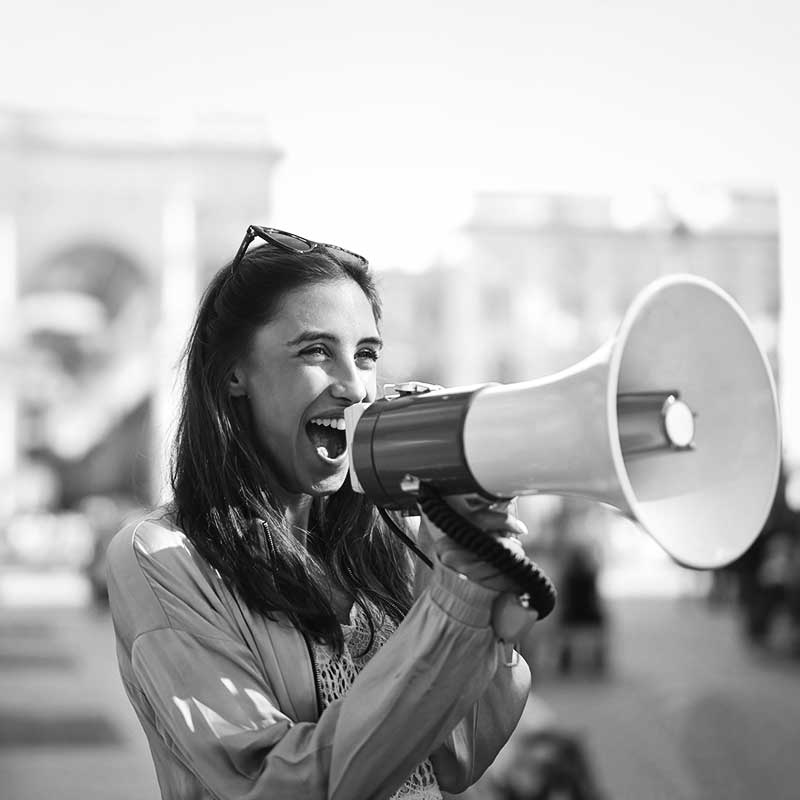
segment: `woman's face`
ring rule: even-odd
[[[376,394],[376,363],[382,345],[369,299],[353,280],[343,279],[309,286],[287,293],[275,317],[256,332],[250,352],[236,365],[230,391],[235,396],[246,395],[251,408],[259,443],[269,454],[281,485],[291,493],[322,495],[338,491],[346,478],[348,467],[344,428],[344,409],[354,403],[374,401]]]

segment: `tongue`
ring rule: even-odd
[[[336,458],[344,452],[346,445],[344,432],[328,427],[324,427],[310,423],[307,429],[310,440],[320,454],[331,459]]]

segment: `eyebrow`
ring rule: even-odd
[[[323,331],[308,330],[303,332],[291,340],[286,342],[287,346],[293,347],[307,342],[323,340],[335,343],[339,341],[338,337],[330,333]],[[379,348],[383,348],[383,340],[379,337],[370,336],[362,338],[358,341],[359,346],[369,344]]]

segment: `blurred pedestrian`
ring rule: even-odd
[[[596,777],[587,748],[581,736],[564,727],[551,707],[538,696],[530,695],[521,722],[484,776],[466,793],[458,796],[458,800],[605,800],[606,796]]]
[[[604,795],[597,783],[585,746],[578,736],[556,726],[529,732],[521,736],[514,744],[513,756],[509,759],[507,769],[499,779],[495,800],[603,800]]]
[[[587,666],[597,673],[605,671],[607,665],[606,614],[598,585],[599,565],[592,542],[577,538],[566,544],[562,571],[559,582],[559,603],[560,645],[558,657],[558,670],[565,675],[576,667]]]
[[[250,227],[234,260],[215,275],[202,298],[186,353],[186,374],[172,475],[173,501],[139,523],[122,529],[109,548],[109,588],[122,680],[148,738],[164,799],[193,798],[440,798],[442,791],[462,791],[487,768],[516,725],[529,690],[529,668],[504,645],[529,628],[537,614],[521,609],[507,579],[459,547],[423,517],[419,544],[433,559],[433,571],[415,567],[402,540],[389,534],[371,502],[350,488],[343,414],[348,405],[376,399],[376,363],[380,355],[380,303],[366,260],[348,251],[275,230]],[[500,534],[512,549],[522,549],[510,540],[525,528],[507,509],[451,503],[477,527]],[[248,249],[256,237],[265,243]]]

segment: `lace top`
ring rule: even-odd
[[[356,676],[386,641],[395,629],[395,624],[385,615],[374,631],[373,641],[370,645],[370,627],[364,611],[358,604],[354,604],[350,613],[350,625],[341,625],[344,637],[344,650],[340,657],[328,646],[312,642],[316,681],[323,709],[346,693]],[[430,759],[426,759],[411,773],[400,788],[391,796],[390,800],[443,800]],[[373,619],[380,619],[380,612],[374,611]]]

